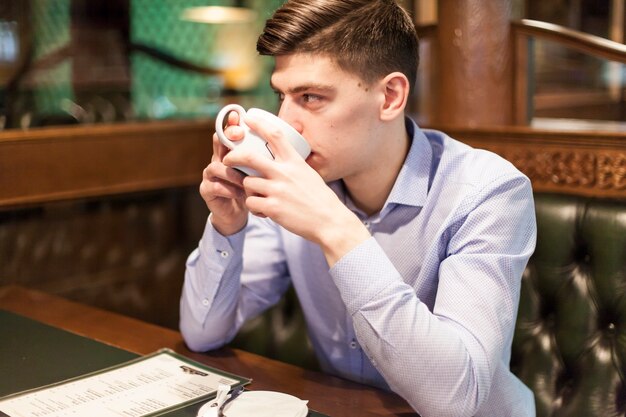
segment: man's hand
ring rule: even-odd
[[[331,266],[346,253],[354,247],[370,237],[369,232],[355,215],[343,204],[315,170],[305,162],[280,131],[253,117],[246,117],[246,124],[267,141],[276,159],[272,160],[246,151],[230,153],[224,157],[223,163],[228,166],[247,166],[260,173],[262,177],[245,177],[242,183],[247,197],[244,203],[253,214],[270,218],[288,230],[308,240],[320,244]]]
[[[213,134],[213,152],[211,163],[204,169],[202,182],[200,186],[200,193],[212,214],[211,221],[216,230],[225,236],[233,234],[244,228],[247,221],[248,211],[245,205],[245,193],[243,187],[244,174],[222,163],[223,158],[230,151],[219,140],[216,134]],[[228,126],[224,133],[233,141],[242,140],[244,134],[243,129],[238,126],[239,116],[236,112],[230,112],[228,119]]]

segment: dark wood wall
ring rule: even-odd
[[[202,232],[208,211],[198,192],[202,171],[210,158],[211,125],[207,122],[191,121],[187,122],[160,122],[98,126],[79,126],[0,132],[0,284],[20,284],[174,328],[178,320],[178,301],[183,278],[185,259],[197,244]]]

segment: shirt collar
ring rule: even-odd
[[[421,130],[413,120],[407,117],[405,120],[407,132],[411,138],[411,143],[409,151],[397,177],[393,187],[380,213],[382,217],[397,204],[404,205],[422,207],[425,203],[427,197],[431,172],[432,154],[432,150],[429,141]],[[342,181],[335,181],[329,184],[329,185],[349,209],[353,211],[360,212],[354,205],[348,196]]]
[[[430,179],[433,154],[430,143],[425,135],[413,120],[407,117],[405,120],[407,131],[412,140],[410,149],[388,198],[386,204],[391,203],[422,207],[425,203],[428,193]]]

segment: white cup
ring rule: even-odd
[[[216,118],[215,127],[217,135],[221,143],[230,149],[241,148],[260,154],[271,159],[275,159],[266,141],[255,132],[250,129],[243,120],[244,115],[248,114],[260,119],[269,124],[280,129],[297,152],[304,160],[309,155],[311,150],[309,145],[306,141],[293,127],[283,120],[271,113],[258,108],[250,108],[247,113],[243,107],[237,104],[229,104],[221,109]],[[239,114],[239,125],[244,131],[244,138],[239,141],[232,141],[225,136],[223,123],[225,118],[232,110]],[[251,176],[261,176],[258,172],[248,167],[237,166],[235,168]]]

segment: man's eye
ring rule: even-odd
[[[321,100],[321,97],[317,95],[311,94],[304,94],[302,97],[304,102],[307,103],[316,102]]]

